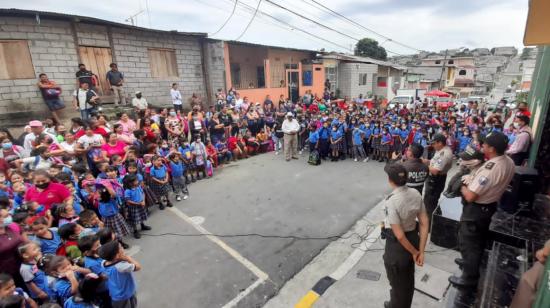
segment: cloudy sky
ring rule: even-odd
[[[239,40],[256,43],[299,48],[347,51],[355,44],[355,38],[372,37],[390,51],[400,54],[414,53],[416,49],[432,51],[439,51],[445,48],[511,46],[521,47],[527,12],[528,0],[261,0],[259,10],[251,25]],[[223,29],[214,34],[229,17],[235,4],[235,0],[147,0],[97,0],[93,1],[69,0],[0,0],[0,7],[59,12],[89,16],[124,23],[127,18],[143,10],[137,18],[137,25],[160,29],[209,33],[214,38],[234,40],[242,34],[254,13],[259,0],[239,0],[235,13]],[[290,9],[346,35],[336,33],[275,6],[269,2],[273,2]],[[323,5],[358,23],[361,27],[334,15],[318,5]],[[319,38],[312,37],[299,30],[310,32]],[[409,46],[404,47],[396,42]],[[279,20],[272,19],[268,14]]]

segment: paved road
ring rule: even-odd
[[[258,233],[268,235],[292,235],[306,237],[323,237],[345,233],[352,225],[379,201],[383,194],[389,190],[381,162],[358,163],[348,160],[336,163],[327,162],[319,166],[307,166],[305,154],[299,161],[285,162],[282,157],[269,153],[229,165],[209,180],[199,181],[190,187],[191,196],[188,200],[176,203],[176,211],[153,211],[149,222],[154,228],[149,234],[173,233],[197,235],[201,232],[210,232],[216,234],[243,234]],[[331,241],[327,240],[303,240],[283,238],[265,238],[252,236],[238,237],[164,236],[146,236],[130,243],[139,246],[139,252],[135,256],[143,265],[144,270],[136,275],[139,285],[138,298],[141,307],[211,307],[220,307],[238,301],[237,307],[260,307],[281,288],[284,283],[299,271]],[[204,217],[198,228],[192,225],[187,217]],[[262,273],[269,277],[262,283]]]

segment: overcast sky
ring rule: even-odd
[[[345,51],[355,44],[354,38],[370,37],[378,40],[388,50],[401,54],[409,54],[415,51],[394,43],[399,42],[421,50],[438,51],[446,48],[512,46],[521,47],[529,0],[261,0],[259,12],[249,28],[240,40],[255,43],[317,50],[321,48],[328,50]],[[212,33],[219,29],[232,11],[235,1],[231,0],[148,0],[149,17],[145,0],[97,0],[93,1],[69,0],[0,0],[0,7],[48,11],[89,16],[128,24],[126,18],[144,9],[137,19],[138,26],[169,30]],[[221,39],[234,40],[241,34],[252,17],[259,0],[239,0],[236,11],[225,27],[212,37]],[[272,1],[346,34],[353,38],[341,35],[316,25],[273,5],[267,1]],[[390,38],[388,40],[332,15],[313,2],[321,3],[369,29]],[[295,29],[302,29],[335,43],[333,44],[307,35]],[[292,26],[286,25],[269,18],[260,12],[268,13]]]

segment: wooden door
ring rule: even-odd
[[[112,63],[112,53],[110,48],[83,46],[79,46],[79,52],[82,63],[86,65],[86,68],[91,71],[98,76],[99,85],[96,86],[96,90],[100,96],[105,96],[111,94],[110,89],[107,83],[106,78],[106,74],[110,69],[109,65]]]

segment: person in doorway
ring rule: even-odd
[[[508,138],[503,133],[494,132],[486,136],[482,147],[484,156],[489,159],[472,174],[469,183],[462,186],[461,190],[463,209],[459,224],[458,242],[462,258],[454,261],[462,267],[462,276],[449,276],[449,280],[454,286],[466,288],[476,289],[480,274],[480,267],[486,244],[489,239],[489,226],[493,215],[497,208],[497,203],[515,174],[515,168],[513,160],[505,154],[508,142]]]
[[[54,81],[49,80],[46,74],[43,73],[39,75],[39,81],[37,85],[43,97],[45,102],[49,109],[52,114],[53,119],[55,120],[55,124],[61,123],[59,118],[58,111],[64,109],[65,105],[63,101],[60,97],[62,92],[61,87],[57,85]]]
[[[424,200],[425,205],[430,221],[437,206],[441,194],[445,187],[447,173],[452,166],[453,154],[451,149],[446,144],[446,138],[441,134],[434,135],[432,145],[435,150],[435,154],[431,160],[424,159],[424,163],[427,163],[429,167],[429,174],[425,185]]]
[[[385,216],[383,234],[386,238],[385,248],[383,258],[388,279],[391,287],[390,294],[390,301],[384,302],[384,308],[406,308],[411,306],[414,290],[414,280],[415,264],[423,267],[424,259],[424,252],[428,236],[429,220],[420,194],[416,190],[406,186],[408,176],[404,166],[397,164],[388,164],[384,169],[388,176],[389,185],[394,189],[384,202]]]
[[[82,83],[88,83],[90,86],[90,88],[95,90],[95,88],[98,83],[98,77],[91,71],[86,69],[86,68],[85,64],[81,63],[78,65],[79,69],[76,73],[76,84],[78,88],[79,88]]]
[[[73,105],[75,109],[81,113],[81,118],[85,120],[89,119],[96,110],[96,107],[99,101],[99,97],[96,92],[90,89],[89,84],[85,82],[81,84],[79,89],[74,91],[73,96]]]
[[[110,88],[113,92],[114,96],[114,101],[115,105],[120,105],[118,104],[126,105],[126,99],[124,90],[123,86],[124,80],[124,74],[118,70],[118,67],[116,63],[111,63],[110,66],[111,70],[106,73],[106,79]]]
[[[290,159],[298,159],[297,154],[297,134],[300,129],[300,125],[291,112],[286,113],[286,120],[283,121],[282,126],[282,130],[284,134],[284,149],[285,157],[286,161],[290,161]]]
[[[182,111],[182,95],[180,91],[178,89],[178,85],[177,83],[173,83],[170,92],[175,111]]]
[[[525,115],[518,115],[515,119],[513,124],[516,131],[514,142],[510,146],[510,147],[506,152],[512,159],[517,166],[521,166],[525,160],[529,158],[529,152],[532,139],[532,132],[529,126],[530,119]]]

